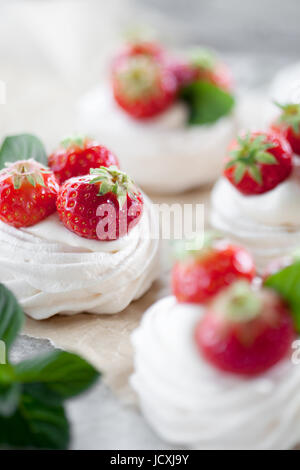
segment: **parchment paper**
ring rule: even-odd
[[[39,321],[27,318],[24,330],[25,334],[38,338],[48,338],[57,347],[78,353],[93,363],[103,374],[103,379],[122,400],[133,403],[135,397],[129,385],[128,380],[133,368],[133,353],[130,340],[130,334],[137,326],[145,310],[158,299],[170,293],[169,280],[169,272],[171,264],[168,241],[161,241],[162,257],[161,275],[146,294],[140,299],[134,302],[122,312],[116,315],[93,315],[84,313],[73,316],[56,316],[47,320]],[[182,204],[193,203],[205,203],[205,218],[208,218],[209,187],[201,190],[197,190],[172,197],[150,196],[154,203],[178,203]]]

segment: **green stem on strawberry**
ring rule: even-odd
[[[44,167],[33,160],[29,159],[30,160],[19,161],[13,164],[7,163],[5,173],[8,177],[10,175],[12,178],[14,189],[20,189],[25,179],[34,187],[38,185],[45,187],[45,183],[44,181],[43,174],[51,174],[51,172],[48,168]]]
[[[203,48],[195,48],[190,51],[189,56],[190,61],[191,65],[197,68],[208,70],[210,71],[214,69],[217,63],[217,59],[214,53],[211,51],[207,49]]]
[[[262,176],[259,168],[258,163],[262,163],[268,165],[278,164],[276,158],[266,150],[276,147],[273,142],[266,142],[266,135],[259,135],[252,139],[251,134],[247,133],[244,137],[238,136],[237,140],[240,148],[231,151],[230,156],[231,158],[224,168],[228,169],[234,166],[234,179],[235,183],[239,183],[242,179],[248,170],[252,177],[258,184],[262,184]]]
[[[104,195],[110,192],[116,194],[120,209],[122,208],[126,202],[128,194],[129,196],[136,200],[139,193],[138,189],[133,181],[126,173],[121,171],[115,166],[111,166],[108,168],[102,166],[98,169],[91,169],[90,172],[91,175],[95,175],[95,178],[90,181],[90,184],[101,183],[99,190],[99,195]]]
[[[234,284],[228,290],[226,294],[227,299],[225,309],[225,314],[228,319],[233,322],[246,322],[251,320],[257,317],[261,311],[262,303],[260,299],[254,291],[249,283],[244,281],[241,281]]]
[[[282,112],[279,118],[279,122],[286,124],[287,127],[291,127],[296,135],[300,136],[300,104],[294,103],[290,103],[283,105],[279,103],[275,102],[276,106],[278,106],[282,111]]]
[[[80,135],[71,135],[73,136],[68,136],[63,139],[60,143],[63,148],[67,149],[71,147],[75,147],[84,148],[85,143],[88,138],[86,137],[88,136]]]

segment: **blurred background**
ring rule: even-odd
[[[234,0],[147,0],[0,0],[0,79],[6,84],[6,105],[0,105],[0,122],[1,138],[5,133],[34,132],[43,138],[48,146],[54,147],[63,134],[76,131],[75,106],[79,96],[106,76],[110,55],[122,38],[122,34],[130,27],[145,25],[157,31],[157,36],[170,47],[178,48],[199,44],[211,46],[220,51],[232,66],[240,88],[264,86],[280,67],[296,60],[299,49],[300,2],[296,0],[254,0],[247,2]]]
[[[234,0],[0,0],[0,140],[7,134],[27,132],[39,135],[50,150],[56,147],[62,136],[79,130],[76,126],[76,104],[82,95],[106,77],[112,53],[121,41],[123,32],[132,27],[144,25],[157,31],[157,37],[169,47],[176,49],[197,45],[205,45],[216,48],[233,69],[239,91],[267,88],[269,82],[280,68],[299,59],[300,29],[300,0],[254,0],[247,2]],[[69,409],[74,425],[73,448],[123,449],[168,448],[148,427],[140,415],[119,403],[106,386],[99,384],[87,398],[76,400]],[[22,358],[27,349],[35,352],[52,346],[40,340],[38,344],[23,336],[17,346]],[[1,104],[4,87],[6,88],[6,104]]]

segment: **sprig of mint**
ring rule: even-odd
[[[7,350],[7,364],[0,365],[0,446],[23,448],[64,449],[68,447],[70,436],[70,426],[64,408],[64,401],[85,391],[96,382],[100,374],[94,367],[78,355],[58,350],[23,361],[15,365],[11,364],[9,360],[10,348],[22,326],[24,319],[24,314],[15,297],[7,288],[0,284],[0,339],[5,343]]]
[[[4,140],[0,149],[0,170],[4,168],[6,163],[12,163],[19,160],[24,160],[33,159],[47,166],[47,154],[43,144],[40,139],[33,135],[29,134],[18,134],[20,135],[7,136]]]
[[[212,84],[206,81],[202,81],[198,80],[184,87],[181,92],[181,98],[187,105],[189,109],[189,116],[188,125],[199,125],[212,124],[222,117],[229,114],[232,111],[235,101],[232,95]]]
[[[296,260],[290,265],[277,272],[269,277],[265,280],[264,285],[273,289],[277,291],[287,303],[289,306],[293,315],[296,329],[299,334],[300,332],[300,260]]]

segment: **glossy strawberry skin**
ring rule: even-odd
[[[85,176],[72,178],[68,180],[61,186],[57,200],[57,210],[60,218],[65,227],[79,236],[84,238],[105,241],[111,241],[126,235],[132,228],[136,226],[141,218],[143,211],[143,199],[140,193],[136,200],[127,195],[127,206],[119,210],[119,205],[116,195],[110,192],[104,195],[99,195],[100,184],[89,184],[94,177],[90,175]],[[100,206],[104,207],[106,204],[113,207],[115,211],[115,217],[110,221],[115,224],[115,228],[107,229],[102,235],[97,228],[99,223],[105,218],[107,214],[101,215],[97,215],[97,211]]]
[[[273,298],[271,304],[266,308],[271,316],[267,317],[263,311],[261,317],[244,323],[236,324],[226,323],[220,314],[211,308],[207,311],[197,326],[195,332],[195,338],[198,349],[202,356],[212,365],[221,371],[244,376],[254,376],[265,372],[280,361],[288,356],[291,351],[291,345],[295,336],[292,316],[277,294],[272,292]]]
[[[69,178],[88,174],[90,169],[102,166],[108,167],[112,165],[119,167],[119,163],[117,157],[105,147],[91,140],[87,139],[83,142],[83,146],[75,145],[71,145],[67,148],[62,147],[48,157],[48,165],[54,173],[59,183],[61,184]]]
[[[42,174],[45,186],[40,185],[32,186],[28,181],[24,181],[22,185],[19,189],[15,189],[11,176],[5,178],[0,176],[0,220],[16,228],[27,227],[34,225],[53,213],[56,209],[56,200],[59,188],[58,184],[55,177],[52,173]]]
[[[290,145],[284,137],[274,132],[269,132],[265,133],[261,132],[255,132],[250,135],[254,138],[260,135],[266,135],[266,141],[275,144],[273,148],[268,149],[268,153],[274,156],[278,163],[276,164],[270,164],[258,163],[257,165],[261,173],[262,179],[262,184],[258,184],[247,171],[239,183],[236,183],[234,177],[234,171],[235,167],[225,168],[223,174],[242,194],[249,195],[262,194],[274,188],[286,179],[291,173],[293,165],[292,158],[292,151]],[[229,148],[228,153],[239,148],[238,142],[234,139]],[[230,156],[225,160],[225,164],[230,160]]]
[[[292,127],[287,126],[285,123],[276,122],[271,125],[271,130],[280,134],[288,141],[293,151],[296,155],[300,156],[300,133],[298,134],[295,133]]]
[[[172,272],[172,287],[173,293],[179,302],[196,303],[200,304],[205,303],[223,289],[238,279],[245,279],[251,281],[255,275],[255,267],[252,258],[247,251],[240,247],[219,241],[208,253],[202,257],[192,257],[182,261],[178,261],[174,266]]]

